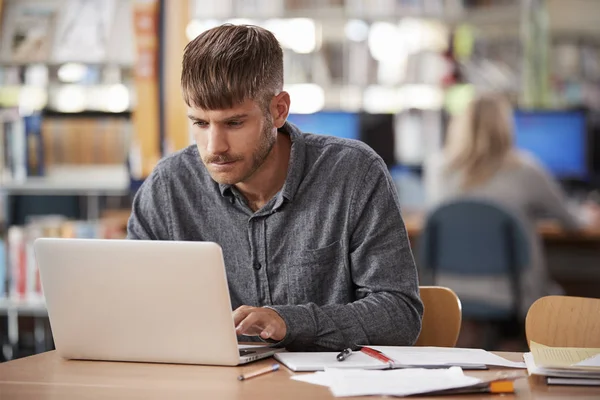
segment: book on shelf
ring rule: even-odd
[[[16,108],[0,109],[0,122],[2,133],[0,144],[2,156],[2,175],[3,181],[10,179],[17,181],[21,181],[25,180],[27,175],[26,154],[26,138],[25,125]]]
[[[25,130],[25,155],[27,176],[44,176],[44,150],[41,129],[41,115],[37,113],[23,118]]]
[[[13,299],[34,301],[43,299],[43,293],[32,243],[38,238],[43,237],[102,239],[123,239],[125,234],[120,224],[111,219],[106,219],[98,221],[78,221],[68,220],[62,216],[47,215],[31,218],[25,226],[9,226],[7,234],[7,249],[8,255],[6,263],[0,263],[0,277],[4,276],[8,277],[8,296]]]
[[[7,277],[7,262],[6,245],[4,240],[0,239],[0,299],[6,297],[7,291],[6,287]]]
[[[38,113],[22,117],[16,109],[0,110],[0,174],[1,182],[23,182],[29,177],[45,176],[52,167],[64,166],[125,165],[127,158],[132,125],[127,118],[106,116],[94,118],[44,117]]]

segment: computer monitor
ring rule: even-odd
[[[338,111],[322,111],[311,114],[290,114],[287,120],[298,127],[302,131],[306,133],[323,134],[343,138],[359,140],[359,119],[357,114],[348,112]]]
[[[590,146],[590,150],[588,153],[591,159],[591,168],[592,182],[595,186],[600,188],[600,111],[588,110],[587,113],[588,138],[588,142]]]
[[[535,155],[546,168],[558,179],[586,180],[589,176],[588,160],[587,156],[586,125],[585,113],[578,111],[532,111],[518,110],[514,112],[515,132],[515,141],[518,148],[528,151]]]
[[[371,147],[377,154],[381,156],[386,165],[390,167],[396,164],[395,151],[395,137],[394,114],[377,114],[362,112],[359,117],[360,133],[359,139]]]

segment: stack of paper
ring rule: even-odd
[[[468,392],[493,391],[490,386],[490,381],[485,381],[464,375],[462,370],[456,366],[448,369],[408,369],[385,371],[369,371],[350,369],[340,369],[334,368],[312,374],[295,375],[290,378],[295,380],[329,387],[334,396],[339,397],[374,395],[407,396],[419,394],[452,394]],[[512,382],[502,382],[507,384],[502,392],[513,392]]]
[[[524,356],[528,371],[530,375],[539,375],[547,377],[548,384],[576,385],[600,385],[600,349],[596,348],[563,348],[543,346],[531,340],[530,345],[531,353],[526,353]]]

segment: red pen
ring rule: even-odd
[[[360,351],[374,358],[387,364],[391,367],[394,363],[394,361],[381,352],[376,350],[369,347],[361,347]]]

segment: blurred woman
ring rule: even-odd
[[[561,292],[560,288],[549,279],[544,260],[541,243],[535,229],[535,222],[540,216],[556,218],[566,229],[576,229],[580,223],[567,209],[565,199],[558,185],[533,156],[514,148],[512,110],[508,101],[498,96],[486,95],[477,99],[470,104],[465,113],[456,117],[451,121],[444,150],[430,159],[425,166],[425,182],[428,204],[431,209],[444,201],[464,197],[489,199],[504,206],[521,218],[531,242],[530,265],[521,276],[521,312],[524,316],[533,301],[540,297]],[[440,275],[435,283],[454,289],[460,297],[484,301],[489,304],[502,307],[511,305],[511,290],[508,278],[504,280],[476,277],[463,277]]]

